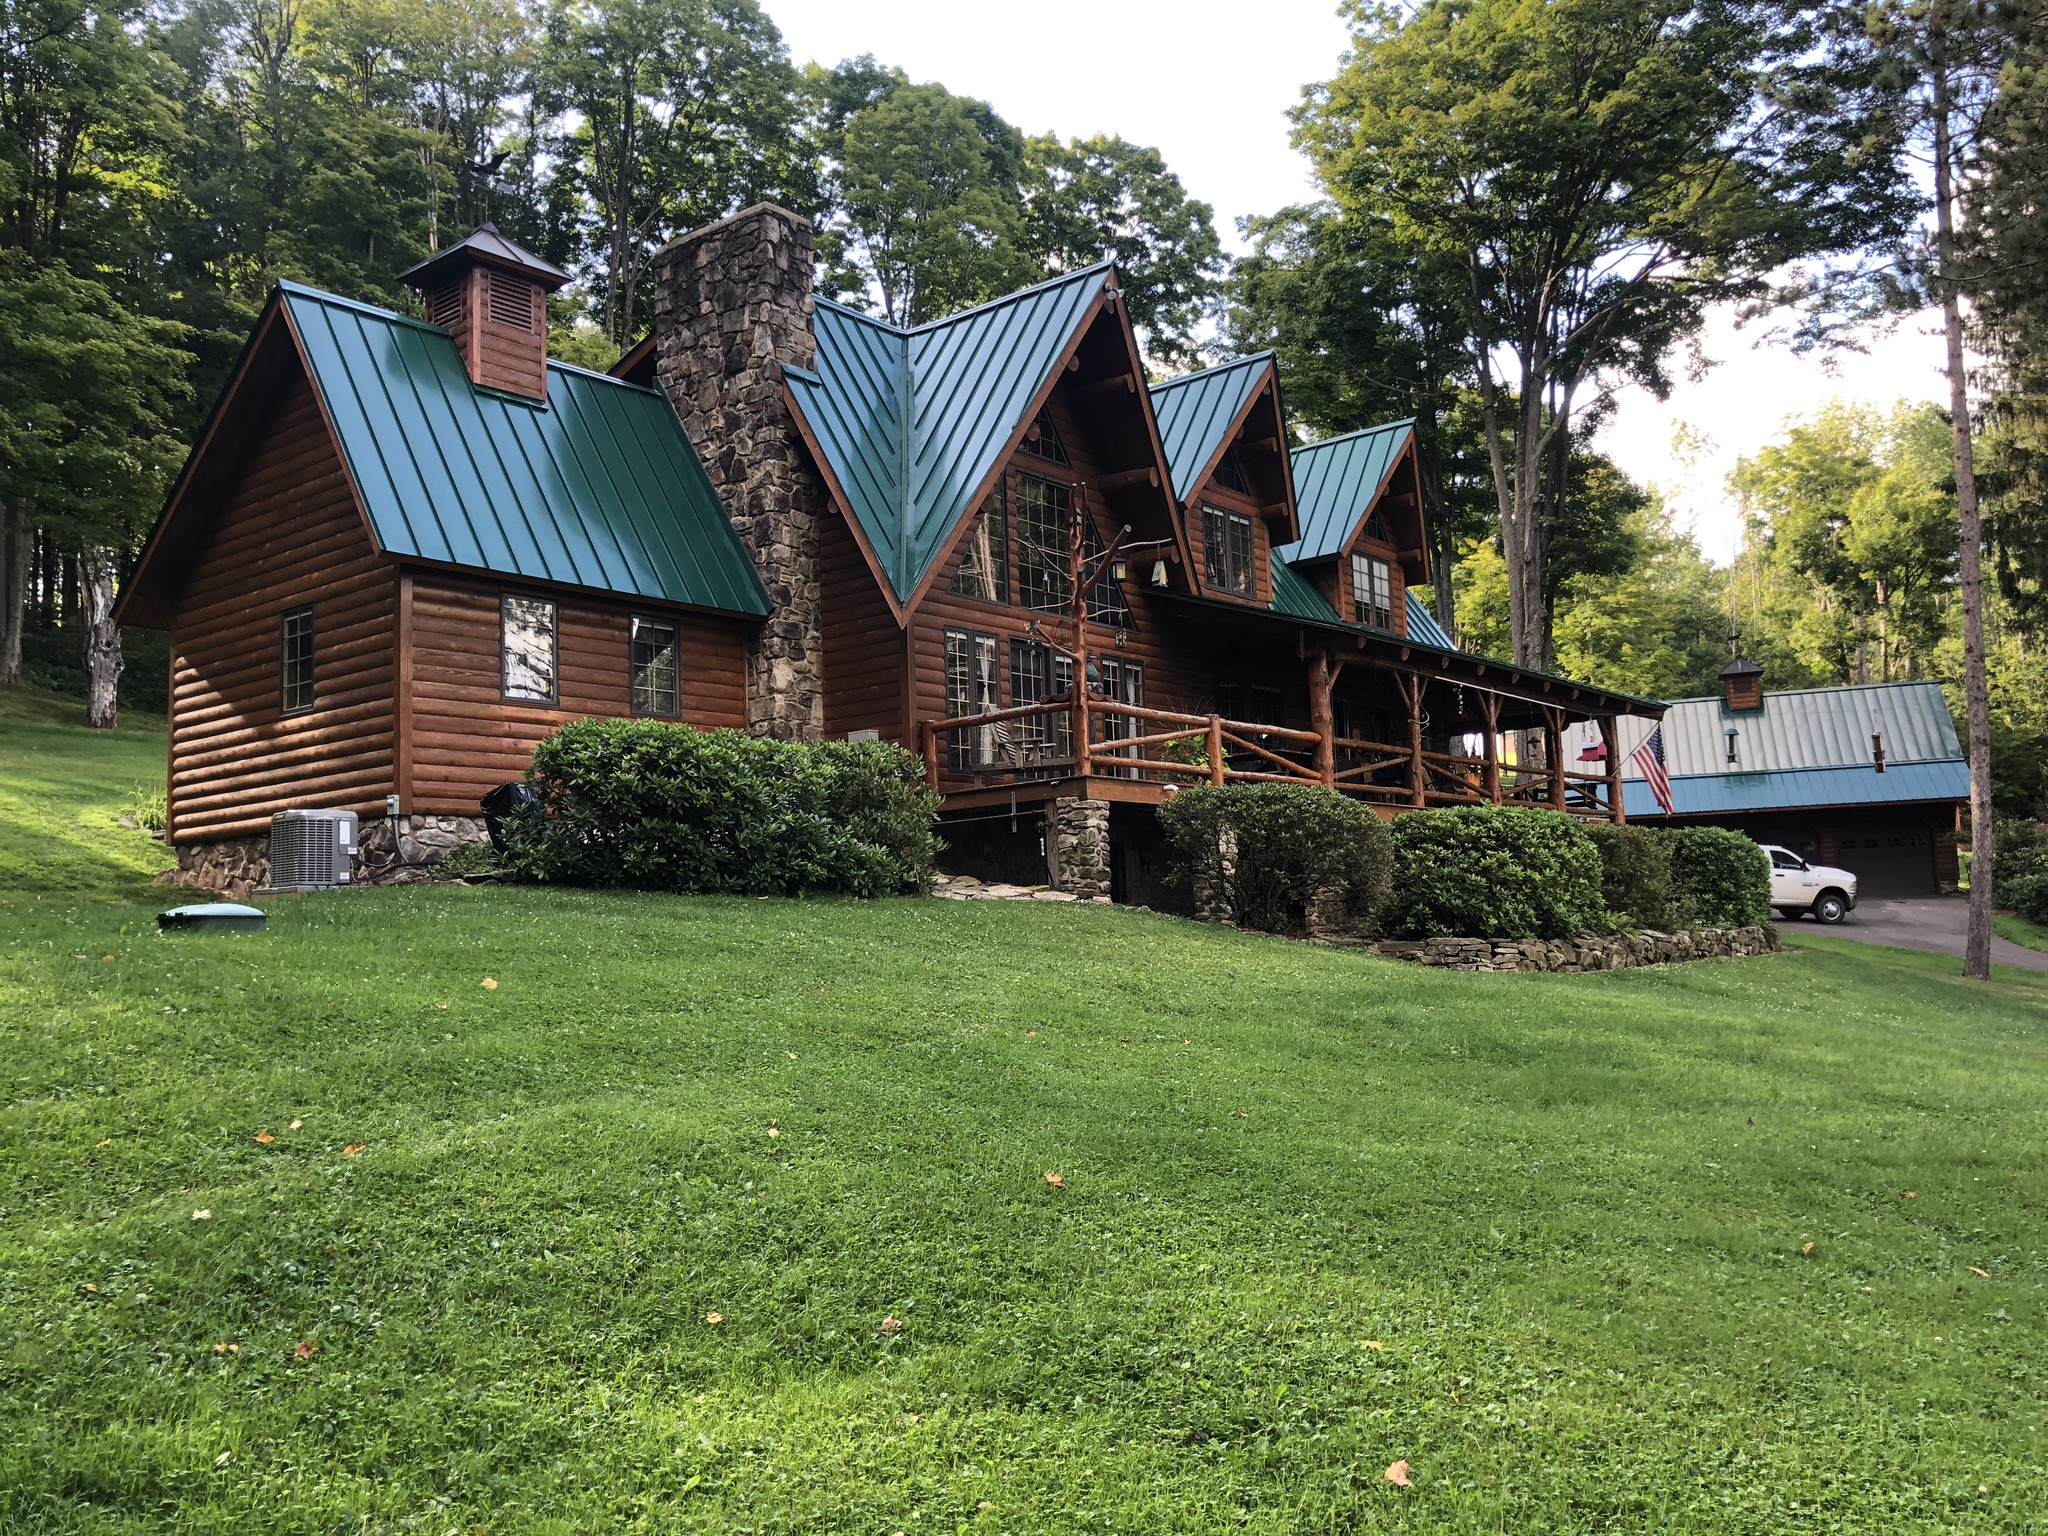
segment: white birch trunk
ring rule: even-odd
[[[124,667],[120,631],[114,620],[115,590],[115,562],[112,550],[98,546],[87,550],[80,556],[80,587],[86,627],[83,658],[88,680],[87,724],[90,728],[111,730],[117,726],[117,683]]]

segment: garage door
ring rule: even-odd
[[[1930,896],[1937,893],[1932,830],[1923,823],[1892,821],[1840,824],[1837,828],[1837,864],[1859,876],[1859,898],[1908,897]]]

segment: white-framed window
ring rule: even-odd
[[[1203,508],[1204,543],[1207,584],[1212,590],[1250,597],[1254,590],[1254,532],[1251,518],[1244,514],[1205,504]]]
[[[308,605],[285,611],[280,618],[280,709],[283,714],[298,713],[313,709],[315,702],[314,647],[314,608]]]
[[[680,715],[679,631],[674,620],[633,616],[630,621],[629,655],[631,712],[636,716],[675,718]]]
[[[1351,556],[1354,621],[1359,624],[1388,631],[1394,630],[1392,570],[1389,561],[1368,554],[1356,553]]]
[[[556,603],[545,599],[505,594],[501,598],[501,695],[505,700],[553,704],[558,702],[558,616]]]

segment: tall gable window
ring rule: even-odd
[[[1246,515],[1205,504],[1203,508],[1205,557],[1207,585],[1213,590],[1249,597],[1254,591],[1254,538],[1252,520]]]
[[[1054,463],[1068,465],[1070,461],[1048,409],[1042,408],[1026,431],[1021,450]]]
[[[1042,643],[1014,637],[1009,642],[1011,700],[1013,708],[1043,702],[1068,692],[1072,685],[1072,660]],[[1013,722],[1011,728],[1022,759],[1027,763],[1072,757],[1071,715],[1062,713],[1056,715],[1028,717]]]
[[[1009,596],[1008,522],[1003,489],[1000,479],[982,512],[978,515],[967,540],[967,548],[950,587],[953,593],[995,603],[1008,603]]]
[[[506,700],[556,703],[558,674],[557,609],[553,601],[507,594],[501,598],[501,693]]]
[[[1388,561],[1362,553],[1354,553],[1351,558],[1354,620],[1358,624],[1389,631],[1394,629],[1392,572]]]
[[[286,611],[281,617],[280,644],[281,678],[280,713],[289,714],[310,710],[315,704],[314,670],[314,610],[310,605]]]
[[[1038,612],[1069,614],[1073,605],[1071,540],[1072,498],[1067,487],[1026,474],[1016,475],[1015,520],[1017,543],[1017,603]],[[1127,630],[1136,626],[1109,563],[1105,562],[1087,597],[1090,620]],[[1092,561],[1107,549],[1091,520],[1083,530],[1083,559]]]
[[[675,719],[680,713],[680,682],[678,628],[674,621],[636,617],[630,620],[629,658],[631,711],[635,715]]]

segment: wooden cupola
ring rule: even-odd
[[[1762,668],[1739,656],[1721,671],[1726,709],[1733,711],[1753,711],[1763,708],[1761,679],[1763,674]]]
[[[570,280],[568,275],[502,235],[487,221],[462,241],[402,274],[401,280],[423,293],[427,321],[449,330],[474,384],[538,400],[547,399],[547,296]]]

